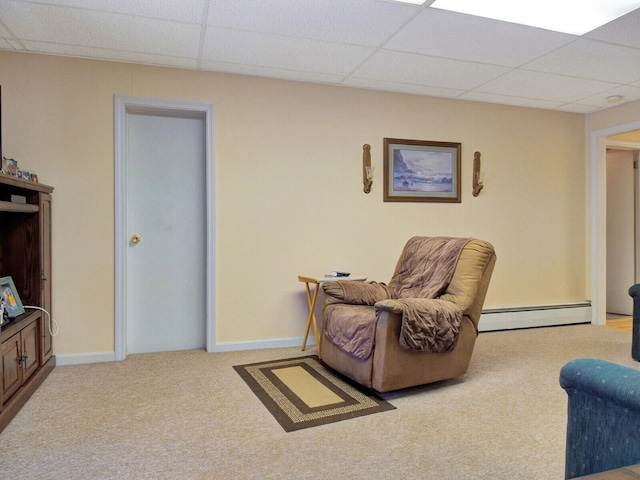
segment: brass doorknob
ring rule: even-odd
[[[131,237],[131,243],[136,244],[137,244],[141,241],[141,237],[139,235],[135,234]]]

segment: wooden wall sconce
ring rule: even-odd
[[[363,190],[366,194],[370,193],[373,180],[373,174],[375,167],[371,167],[371,159],[370,148],[371,148],[369,144],[363,144],[363,182],[364,186]]]
[[[484,186],[483,184],[481,172],[481,159],[480,161],[481,153],[477,151],[474,153],[473,174],[473,182],[472,186],[473,188],[472,192],[474,197],[477,197]]]

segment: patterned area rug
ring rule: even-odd
[[[394,406],[361,387],[350,383],[345,379],[321,364],[316,355],[304,357],[269,361],[233,367],[270,412],[287,432],[340,421],[347,419],[395,409]]]

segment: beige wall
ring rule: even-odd
[[[217,286],[217,342],[241,342],[302,336],[306,318],[306,301],[297,274],[322,274],[333,269],[344,269],[388,282],[404,242],[412,235],[476,236],[493,242],[499,258],[485,307],[534,305],[585,300],[589,295],[586,274],[586,212],[585,119],[582,115],[276,80],[0,51],[4,154],[19,160],[20,167],[37,171],[41,182],[54,186],[54,311],[61,330],[54,343],[57,355],[113,351],[114,307],[114,196],[113,95],[142,96],[214,103],[215,111]],[[385,137],[462,142],[462,204],[386,203],[382,201],[382,142]],[[371,195],[363,194],[361,176],[362,144],[370,143],[376,174]],[[471,196],[471,169],[475,150],[481,151],[486,186],[478,197]]]
[[[640,130],[635,130],[627,132],[621,134],[608,136],[608,138],[614,141],[631,142],[640,143]]]

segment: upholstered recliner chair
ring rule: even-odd
[[[467,371],[478,332],[477,328],[482,308],[496,259],[493,245],[483,240],[443,237],[413,237],[407,243],[397,264],[394,275],[388,285],[372,282],[340,281],[321,283],[325,294],[322,311],[323,329],[320,356],[325,364],[362,385],[380,392],[390,391],[456,377]]]

